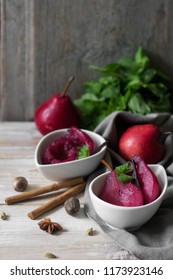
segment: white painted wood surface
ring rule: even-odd
[[[50,181],[46,180],[37,170],[34,163],[34,156],[35,148],[40,138],[42,137],[36,128],[34,122],[0,122],[0,211],[4,211],[8,216],[7,220],[0,220],[0,259],[12,260],[41,259],[45,259],[44,253],[50,252],[56,255],[58,259],[67,260],[82,259],[87,260],[96,259],[100,260],[109,259],[135,259],[129,253],[122,249],[105,235],[97,225],[84,214],[84,201],[83,194],[79,195],[81,206],[79,213],[75,216],[71,216],[66,213],[63,206],[59,206],[46,214],[34,220],[28,218],[27,213],[34,209],[54,195],[47,194],[42,198],[35,199],[11,205],[5,205],[4,198],[18,193],[13,188],[12,181],[17,176],[23,176],[28,179],[29,185],[28,190],[42,186],[49,185]],[[65,230],[57,234],[51,235],[40,229],[37,223],[45,217],[49,217],[54,221],[59,223]],[[96,233],[92,236],[87,236],[87,230],[92,227]]]

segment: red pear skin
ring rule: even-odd
[[[74,105],[69,96],[65,95],[63,97],[61,93],[56,93],[58,94],[53,95],[50,99],[46,101],[37,108],[39,109],[36,110],[34,119],[37,127],[40,132],[44,135],[55,130],[66,128],[68,128],[72,126],[79,126],[80,117],[76,107]]]
[[[119,143],[119,153],[125,160],[129,160],[130,159],[136,155],[138,155],[148,164],[154,164],[159,162],[163,158],[165,151],[164,144],[160,142],[160,138],[161,134],[159,127],[153,124],[141,124],[143,125],[138,125],[132,126],[125,131],[120,138]]]
[[[111,204],[122,206],[130,207],[135,206],[139,206],[143,205],[143,196],[142,192],[140,188],[134,184],[130,182],[130,183],[123,184],[118,178],[116,175],[116,171],[114,169],[107,177],[105,184],[99,196],[99,198]]]
[[[138,176],[138,180],[143,193],[144,199],[144,203],[146,204],[150,203],[159,197],[161,190],[158,180],[156,176],[153,172],[148,166],[139,156],[138,156],[133,157],[133,158],[135,162],[137,175]]]

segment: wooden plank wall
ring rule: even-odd
[[[88,67],[92,64],[96,64],[100,66],[114,61],[118,58],[124,55],[133,55],[139,46],[144,47],[152,57],[156,64],[171,75],[173,68],[173,0],[167,0],[86,0],[0,0],[0,113],[0,120],[21,121],[33,120],[34,110],[40,103],[51,96],[51,94],[62,90],[66,81],[70,75],[75,75],[76,79],[73,84],[70,90],[71,97],[75,98],[81,95],[83,91],[84,82],[96,78],[96,73]]]

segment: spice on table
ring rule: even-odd
[[[69,215],[73,215],[77,213],[80,209],[80,203],[78,198],[74,197],[71,197],[64,202],[64,207],[66,211]]]
[[[5,198],[5,203],[8,205],[16,203],[23,201],[25,201],[32,198],[36,198],[40,195],[47,193],[53,192],[61,189],[69,187],[73,187],[73,186],[84,182],[84,180],[82,177],[78,177],[76,178],[75,178],[61,182],[57,182],[50,185],[41,187],[15,195]]]
[[[0,219],[5,220],[7,219],[7,216],[5,212],[1,211],[0,212]]]
[[[57,258],[57,256],[49,252],[48,252],[43,255],[47,258],[53,259]]]
[[[27,179],[21,176],[17,177],[16,177],[13,182],[14,189],[19,192],[21,192],[25,191],[28,185],[28,183]]]
[[[86,182],[83,182],[83,183],[76,185],[66,191],[61,194],[60,194],[46,203],[40,206],[34,210],[28,213],[28,217],[32,219],[34,219],[38,217],[44,213],[45,213],[50,210],[51,210],[57,206],[63,203],[69,198],[77,195],[83,191],[84,191],[86,184]]]
[[[55,222],[51,222],[53,221],[49,218],[44,218],[46,219],[41,220],[38,224],[40,228],[41,229],[51,234],[52,234],[58,231],[62,231],[63,229],[60,224],[59,224]]]
[[[91,236],[94,235],[94,229],[93,228],[89,228],[87,231],[87,235]]]

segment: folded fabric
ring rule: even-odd
[[[158,163],[165,167],[168,178],[168,188],[164,199],[157,213],[144,225],[140,228],[132,232],[128,232],[127,230],[118,229],[114,229],[110,227],[102,220],[98,216],[93,208],[88,191],[88,186],[93,179],[100,174],[106,171],[102,164],[99,167],[97,171],[90,175],[87,181],[87,186],[85,192],[85,209],[88,216],[95,221],[108,236],[121,247],[132,253],[137,258],[151,260],[166,260],[173,259],[173,135],[171,134],[165,138],[165,146],[166,150],[164,158]],[[144,116],[122,111],[116,111],[110,115],[96,127],[94,131],[101,135],[106,139],[114,154],[113,155],[107,152],[106,156],[108,159],[110,164],[121,164],[125,161],[118,153],[117,147],[119,138],[123,130],[130,126],[137,124],[149,123],[153,123],[159,126],[162,132],[173,131],[173,116],[167,113],[155,114],[151,114]]]

